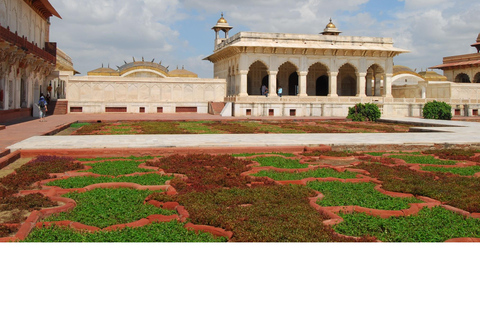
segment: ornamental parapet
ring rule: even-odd
[[[6,28],[0,25],[0,41],[3,41],[20,48],[27,54],[32,54],[54,65],[56,64],[56,43],[46,42],[45,45],[45,49],[40,48],[34,44],[28,41],[26,37],[21,37],[16,33],[11,32],[8,27]]]

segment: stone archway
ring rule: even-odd
[[[250,66],[249,71],[247,75],[247,91],[248,95],[261,95],[261,88],[264,83],[268,88],[268,68],[264,63],[260,61],[256,61]],[[266,83],[264,82],[267,78]]]
[[[324,65],[320,63],[315,63],[309,68],[307,76],[307,95],[312,96],[328,96],[329,92],[329,85],[328,68]]]
[[[474,83],[480,83],[480,72],[476,74],[474,78]]]
[[[379,65],[375,64],[367,68],[366,82],[366,86],[365,90],[367,96],[384,96],[384,90],[382,84],[383,80],[385,77],[385,73],[383,69]]]
[[[471,83],[470,78],[467,74],[463,73],[461,73],[456,76],[455,81],[457,83]]]
[[[280,66],[277,77],[278,83],[278,87],[282,87],[283,91],[283,95],[288,95],[293,96],[297,95],[298,89],[298,77],[297,68],[292,62],[286,62]]]
[[[356,70],[351,64],[347,63],[340,68],[337,79],[337,90],[338,96],[357,96],[357,79]]]

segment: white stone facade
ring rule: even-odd
[[[214,101],[223,101],[226,94],[226,85],[224,80],[189,78],[146,78],[87,76],[79,77],[69,77],[66,90],[70,112],[99,113],[107,112],[148,113],[164,113],[189,112],[208,113],[208,103]]]
[[[21,0],[0,0],[0,110],[5,113],[9,110],[32,108],[38,100],[41,92],[45,94],[48,83],[48,77],[55,68],[56,45],[49,42],[49,33],[50,17],[54,15],[60,17],[50,4],[46,1],[29,2]]]
[[[234,103],[234,116],[287,116],[346,116],[349,107],[358,102],[375,102],[384,103],[392,98],[393,58],[397,55],[408,51],[395,48],[391,38],[357,37],[341,36],[335,26],[330,22],[324,32],[319,35],[242,32],[228,38],[228,32],[231,28],[224,20],[214,27],[216,34],[214,50],[213,54],[206,58],[214,64],[214,78],[225,79],[227,83],[227,101]],[[225,39],[219,39],[218,31],[225,31]],[[266,86],[269,92],[268,96],[260,97]],[[282,90],[281,96],[278,89]]]

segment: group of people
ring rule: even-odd
[[[265,95],[267,98],[268,96],[269,91],[267,86],[266,85],[262,85],[261,90],[262,95]],[[279,87],[277,91],[278,96],[281,97],[282,97],[283,91],[282,87]]]

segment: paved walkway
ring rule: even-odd
[[[6,148],[11,150],[60,149],[117,148],[161,148],[184,147],[252,147],[297,146],[309,146],[328,145],[332,146],[371,145],[422,145],[445,144],[480,144],[480,122],[426,120],[411,118],[392,118],[383,120],[407,122],[420,127],[416,130],[427,132],[395,133],[316,134],[221,134],[181,135],[126,135],[104,136],[42,136],[46,133],[75,121],[145,120],[234,120],[239,118],[227,118],[218,116],[194,114],[157,115],[139,114],[132,115],[126,114],[108,114],[76,115],[69,114],[60,116],[49,116],[46,123],[36,120],[7,126],[5,130],[0,130],[0,151]],[[437,132],[428,132],[432,130]]]

